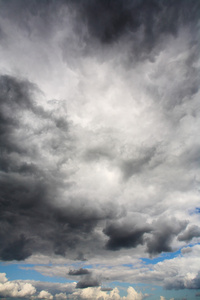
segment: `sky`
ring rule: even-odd
[[[200,43],[200,0],[0,0],[0,253],[0,299],[19,299],[80,300],[84,299],[111,300],[198,300],[200,296],[200,141],[199,137],[200,121]]]

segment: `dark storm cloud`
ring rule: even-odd
[[[23,260],[31,255],[31,249],[29,248],[31,245],[29,238],[24,236],[22,233],[21,235],[15,238],[13,236],[13,240],[9,241],[8,245],[3,245],[2,250],[1,252],[0,250],[0,258],[5,261],[10,261],[14,259],[17,260]],[[5,238],[4,241],[5,243]]]
[[[81,269],[75,270],[70,270],[68,273],[68,275],[71,275],[76,276],[90,274],[90,271],[87,269],[79,268]]]
[[[35,252],[44,253],[55,253],[61,255],[65,255],[66,251],[73,250],[77,257],[80,252],[79,248],[81,241],[96,239],[91,235],[99,220],[116,216],[113,208],[107,206],[97,208],[89,206],[86,199],[66,199],[69,204],[58,206],[56,201],[59,201],[59,189],[65,188],[69,188],[70,184],[64,184],[59,168],[60,162],[52,167],[46,166],[41,158],[43,154],[42,149],[48,149],[48,153],[53,155],[51,159],[56,159],[57,155],[64,151],[64,157],[61,158],[64,163],[71,153],[67,143],[70,141],[68,129],[68,123],[60,117],[46,111],[37,106],[34,101],[34,96],[35,88],[31,83],[6,76],[1,76],[0,81],[0,110],[1,114],[0,118],[1,126],[0,138],[1,142],[1,155],[0,159],[1,167],[0,214],[0,237],[1,241],[0,258],[3,260],[23,260]],[[51,141],[55,134],[57,146]],[[49,131],[52,137],[49,138]],[[35,122],[37,125],[35,129]]]
[[[108,224],[104,230],[104,232],[109,238],[108,242],[106,244],[106,248],[110,250],[115,250],[113,251],[119,250],[122,248],[132,248],[136,247],[144,242],[143,237],[144,234],[151,231],[150,227],[146,225],[146,228],[145,226],[141,227],[141,228],[136,225],[133,225],[120,222],[113,222],[109,224]]]
[[[89,276],[86,276],[77,283],[76,288],[85,289],[83,288],[92,287],[96,287],[100,286],[100,283],[98,279],[91,276],[92,275],[87,275]]]
[[[171,252],[172,250],[171,243],[174,237],[178,234],[186,227],[187,223],[187,222],[183,221],[179,221],[174,218],[168,219],[164,218],[160,218],[152,224],[153,228],[151,236],[147,237],[145,241],[147,246],[147,252],[151,255],[155,255],[164,252]]]
[[[139,225],[141,221],[134,224],[129,223],[126,221],[109,222],[106,227],[103,231],[109,238],[106,244],[106,248],[109,250],[119,250],[122,248],[134,248],[140,245],[146,245],[149,256],[158,254],[162,252],[172,252],[171,241],[187,226],[187,222],[183,221],[179,221],[174,218],[170,219],[162,218],[164,219],[159,219],[151,224],[147,224]]]
[[[104,44],[109,45],[117,41],[123,36],[128,37],[132,44],[133,54],[138,57],[150,57],[150,53],[156,45],[160,39],[169,35],[176,35],[180,26],[186,24],[193,25],[197,25],[198,13],[200,6],[199,1],[193,0],[192,2],[179,0],[174,2],[175,1],[162,0],[164,1],[152,0],[147,1],[143,0],[130,0],[126,1],[120,0],[116,1],[108,0],[94,0],[90,1],[78,1],[72,2],[76,7],[81,17],[80,21],[86,24],[92,37]],[[142,32],[138,35],[139,30]]]
[[[188,242],[192,240],[192,239],[196,237],[200,237],[200,227],[199,227],[196,225],[190,225],[192,226],[188,226],[188,227],[183,233],[178,236],[178,240],[180,241],[184,241]]]
[[[66,34],[65,38],[60,45],[63,50],[63,56],[70,64],[71,62],[68,56],[74,56],[94,54],[92,48],[94,47],[96,56],[96,46],[109,46],[116,43],[121,39],[125,38],[124,42],[130,45],[130,53],[127,53],[129,62],[148,58],[153,60],[159,49],[155,50],[156,46],[160,43],[169,35],[176,36],[180,27],[186,25],[191,28],[191,34],[197,37],[198,13],[200,9],[200,4],[198,0],[189,1],[185,0],[170,1],[166,0],[161,1],[157,0],[130,0],[126,1],[120,0],[115,1],[111,0],[93,0],[79,1],[65,0],[55,1],[49,0],[40,2],[36,1],[28,1],[25,6],[23,0],[15,1],[1,1],[2,9],[5,18],[10,18],[16,22],[22,29],[26,31],[29,37],[35,33],[42,38],[51,37],[56,27],[65,24],[68,17],[67,12],[75,16],[73,20],[73,26],[74,34],[69,36]]]

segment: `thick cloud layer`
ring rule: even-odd
[[[79,262],[104,266],[121,266],[133,262],[137,264],[141,257],[154,257],[161,254],[175,251],[189,244],[200,243],[199,197],[200,167],[199,162],[200,154],[199,131],[200,125],[199,108],[199,20],[200,2],[196,0],[188,1],[151,0],[105,1],[94,0],[78,1],[65,0],[55,1],[8,1],[0,0],[0,155],[0,260],[5,261],[40,261],[45,258],[70,263]],[[128,271],[123,279],[119,268],[115,275],[105,275],[97,268],[88,269],[83,265],[66,269],[64,277],[76,278],[76,287],[84,290],[91,286],[101,295],[100,285],[107,280],[133,280],[134,271]],[[198,288],[199,270],[189,271],[193,274],[187,281],[176,273],[176,280],[166,279],[162,284],[159,278],[162,271],[159,264],[152,282],[170,288]],[[146,283],[153,276],[149,270],[145,276],[136,275],[135,280]],[[52,298],[52,292],[41,289],[39,297]],[[58,294],[57,298],[65,298],[65,294]],[[82,291],[76,297],[85,297]],[[55,266],[54,273],[60,274]]]
[[[54,117],[52,111],[46,111],[34,104],[34,100],[29,92],[29,86],[34,90],[34,86],[26,82],[20,82],[11,77],[3,76],[1,78],[1,130],[1,149],[2,153],[1,158],[2,171],[1,206],[1,238],[2,242],[1,253],[1,259],[6,260],[22,260],[26,258],[36,251],[49,252],[53,251],[57,254],[64,255],[66,250],[72,248],[76,248],[81,239],[91,234],[98,221],[105,218],[114,216],[114,212],[109,207],[103,208],[94,208],[80,205],[87,199],[78,199],[80,204],[72,203],[74,199],[67,200],[71,203],[62,205],[55,205],[54,201],[59,204],[59,189],[69,188],[71,183],[64,183],[61,172],[59,170],[59,164],[67,160],[71,154],[67,144],[70,141],[68,124],[65,119]],[[55,159],[53,164],[48,160]],[[44,149],[48,147],[48,152]],[[49,158],[44,156],[49,154]],[[63,154],[62,151],[68,151]]]
[[[122,248],[134,248],[147,241],[147,249],[150,254],[172,251],[170,244],[173,237],[185,228],[186,223],[167,218],[163,221],[156,221],[151,224],[140,223],[137,216],[135,223],[126,221],[126,212],[119,208],[112,209],[109,203],[92,203],[86,199],[69,197],[63,200],[64,189],[73,189],[73,182],[66,181],[60,169],[62,165],[70,159],[74,159],[77,150],[72,134],[73,129],[68,120],[61,116],[56,116],[55,112],[49,109],[45,109],[35,103],[36,89],[33,84],[25,81],[19,81],[12,77],[2,76],[1,81],[1,142],[2,148],[1,163],[3,172],[1,193],[2,205],[1,218],[2,228],[1,237],[2,241],[1,260],[22,260],[37,252],[62,255],[66,255],[67,250],[70,258],[70,252],[79,251],[79,247],[88,242],[93,243],[95,248],[101,243],[101,247],[111,250],[118,250]],[[114,221],[106,225],[102,232],[109,237],[109,241],[94,232],[100,222],[120,217],[123,218],[118,222]],[[144,233],[149,233],[149,237],[143,238]],[[127,164],[127,168],[131,168],[131,164]]]
[[[109,44],[114,42],[124,35],[135,34],[142,27],[143,33],[142,38],[134,49],[137,54],[142,50],[149,53],[162,35],[171,34],[176,35],[179,28],[178,27],[185,24],[196,21],[199,17],[198,12],[199,5],[196,0],[189,3],[186,1],[176,1],[176,3],[166,0],[161,2],[153,0],[147,1],[143,0],[135,1],[130,0],[125,2],[121,0],[114,2],[112,0],[104,1],[84,1],[86,2],[78,1],[75,2],[82,19],[86,22],[90,33],[94,38],[98,39],[103,43]],[[190,12],[188,15],[188,9]]]

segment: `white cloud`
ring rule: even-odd
[[[73,296],[78,296],[82,299],[86,299],[113,300],[142,300],[143,298],[143,297],[142,293],[137,293],[135,289],[131,287],[130,286],[127,290],[127,296],[125,296],[121,297],[117,288],[114,288],[110,293],[103,291],[102,291],[100,287],[96,288],[87,288],[83,290],[79,290],[73,293]]]
[[[67,295],[64,293],[60,293],[55,295],[56,300],[60,300],[67,299]]]
[[[53,299],[53,296],[51,295],[52,294],[47,291],[43,290],[38,294],[37,298],[42,299],[49,299],[49,300]]]
[[[0,283],[0,296],[5,298],[10,297],[16,297],[36,299],[45,299],[49,300],[56,299],[54,300],[71,299],[82,299],[117,300],[141,300],[146,296],[141,294],[143,293],[138,293],[134,288],[130,287],[127,290],[127,296],[120,296],[119,289],[115,288],[109,292],[101,290],[101,287],[90,287],[83,289],[75,289],[76,284],[65,284],[45,282],[33,281],[24,281],[20,280],[16,281],[10,281],[6,278],[5,273],[0,273],[0,276],[2,283]],[[57,293],[54,291],[60,291],[58,290],[62,291]]]
[[[26,282],[20,281],[8,281],[5,275],[5,273],[1,274],[1,278],[0,289],[0,293],[1,297],[29,297],[35,294],[36,290],[34,286],[31,284]]]
[[[3,284],[6,282],[7,282],[8,279],[6,277],[6,273],[0,273],[0,283]]]
[[[128,296],[123,299],[132,300],[142,300],[143,298],[143,297],[142,293],[137,293],[135,289],[131,287],[130,286],[127,290]]]
[[[48,300],[55,299],[59,300],[62,299],[67,299],[67,294],[72,294],[75,290],[76,286],[76,282],[70,283],[43,282],[39,281],[29,280],[17,280],[9,281],[7,278],[5,273],[0,273],[0,296],[5,298],[14,297],[37,299],[50,299]]]

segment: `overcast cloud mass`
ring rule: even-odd
[[[175,300],[177,290],[187,290],[187,299],[198,299],[200,286],[200,142],[199,136],[200,124],[200,62],[199,58],[200,0],[194,0],[52,0],[0,0],[0,204],[0,259],[3,264],[23,263],[23,271],[34,270],[45,276],[66,279],[66,283],[39,281],[31,278],[11,280],[4,270],[0,275],[0,298],[58,299],[130,299],[134,300],[149,299],[169,299],[153,291],[159,286],[167,290],[173,290]],[[135,289],[135,285],[140,283],[152,286],[151,293]],[[116,282],[126,283],[124,296]]]

